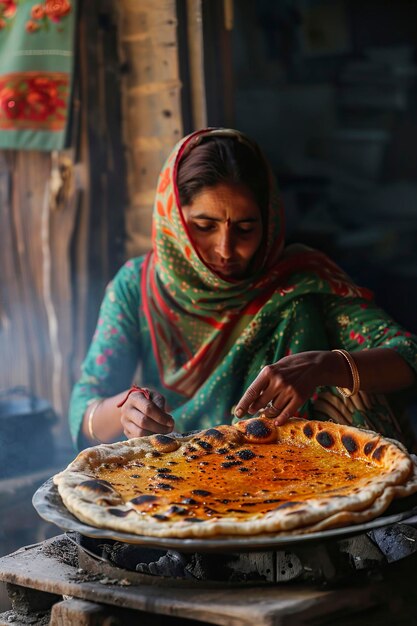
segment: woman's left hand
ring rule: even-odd
[[[313,394],[318,385],[324,384],[326,355],[330,353],[326,351],[310,351],[287,356],[275,363],[265,366],[244,394],[236,406],[235,415],[241,417],[248,413],[253,415],[262,409],[267,417],[275,418],[275,425],[283,425]]]

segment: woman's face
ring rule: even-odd
[[[189,205],[182,207],[184,217],[191,237],[199,255],[208,267],[223,278],[230,279],[244,279],[250,272],[250,264],[261,243],[263,230],[260,210],[251,192],[245,185],[226,183],[222,183],[215,186],[203,189]]]

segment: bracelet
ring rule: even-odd
[[[95,434],[93,428],[93,418],[96,411],[99,406],[103,403],[103,399],[98,399],[93,403],[88,416],[87,427],[90,439],[93,441],[98,441],[96,442],[102,443],[102,442]]]
[[[351,391],[350,389],[336,386],[337,391],[344,397],[348,398],[349,397],[357,394],[360,388],[360,378],[358,369],[356,364],[351,354],[343,349],[335,349],[331,352],[336,352],[341,354],[345,359],[348,363],[352,378],[353,385]]]

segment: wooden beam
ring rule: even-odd
[[[151,215],[158,175],[165,160],[175,143],[183,134],[181,106],[181,83],[179,73],[176,0],[140,0],[119,0],[119,22],[120,54],[125,71],[123,77],[123,106],[124,136],[127,158],[127,174],[129,201],[126,214],[127,256],[133,256],[144,253],[151,247]]]

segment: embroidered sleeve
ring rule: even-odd
[[[82,365],[81,375],[72,392],[69,417],[72,436],[76,442],[83,415],[88,404],[94,398],[110,397],[129,387],[132,381],[140,357],[140,333],[138,312],[140,304],[140,277],[134,264],[130,260],[122,268],[108,286],[100,309],[97,326],[86,357]]]
[[[349,351],[353,351],[368,348],[382,347],[395,349],[417,373],[417,337],[405,329],[399,324],[387,313],[378,307],[375,303],[356,298],[336,298],[330,295],[324,299],[323,313],[325,317],[327,330],[332,347],[341,347]]]

